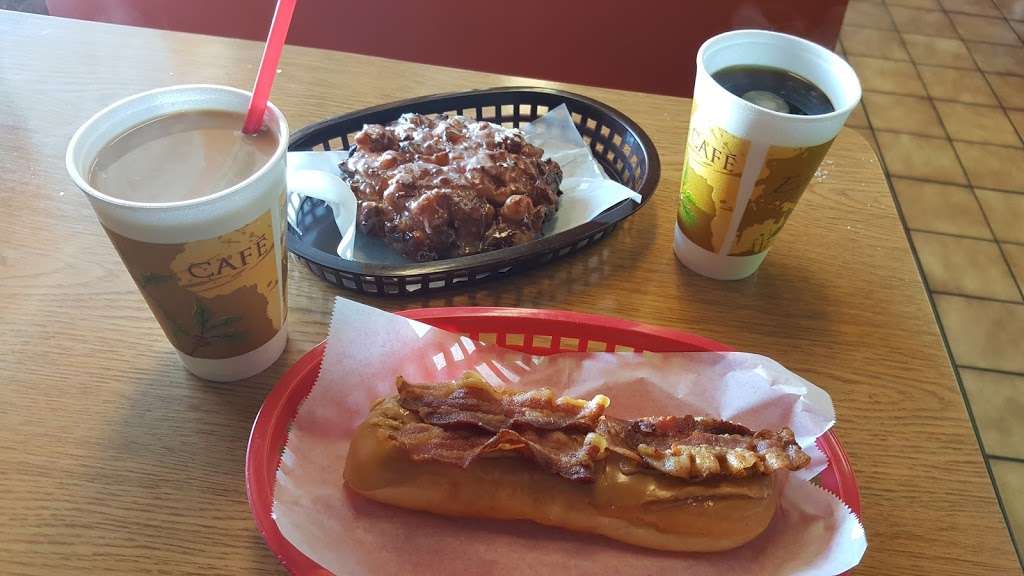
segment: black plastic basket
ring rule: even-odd
[[[306,198],[294,205],[302,235],[289,225],[287,236],[288,247],[315,275],[332,284],[366,294],[391,295],[418,294],[500,277],[540,265],[573,253],[608,235],[620,221],[634,213],[652,198],[660,176],[660,160],[652,142],[638,125],[619,111],[587,97],[555,89],[514,87],[435,95],[391,103],[346,114],[307,126],[292,135],[289,146],[290,151],[348,149],[355,134],[366,124],[386,124],[409,112],[424,114],[453,113],[514,127],[531,121],[562,104],[566,105],[579,131],[607,173],[642,196],[641,205],[626,200],[611,207],[589,222],[560,233],[543,237],[525,244],[469,256],[427,262],[390,265],[350,261],[317,246],[329,246],[331,242],[317,242],[318,233],[338,235],[331,210],[321,200]]]

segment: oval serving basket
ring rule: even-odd
[[[688,352],[693,351],[733,351],[728,345],[693,334],[612,317],[557,310],[538,310],[518,308],[438,307],[402,311],[399,315],[478,340],[535,355],[547,355],[561,352],[616,351]],[[306,576],[330,576],[329,572],[301,552],[284,537],[272,514],[276,476],[290,428],[300,404],[309,394],[318,376],[326,344],[326,340],[308,352],[283,375],[264,401],[254,422],[247,448],[245,468],[246,492],[257,527],[271,549],[291,574]],[[818,477],[821,486],[839,498],[857,515],[861,514],[859,489],[852,466],[834,430],[829,430],[815,441],[828,460],[828,465]]]
[[[316,275],[329,283],[362,293],[384,295],[418,294],[504,276],[540,265],[573,253],[608,235],[618,223],[647,203],[653,195],[660,176],[660,160],[651,140],[637,124],[620,112],[593,99],[556,89],[524,87],[511,87],[435,95],[391,103],[354,112],[310,125],[292,134],[289,151],[348,149],[355,134],[366,124],[385,124],[408,112],[424,114],[457,114],[513,127],[533,120],[562,104],[566,105],[578,130],[608,175],[642,195],[641,204],[626,200],[611,207],[589,222],[558,234],[543,237],[522,245],[468,256],[428,262],[391,265],[351,261],[338,256],[334,250],[340,237],[331,210],[320,200],[293,195],[289,199],[289,210],[296,210],[296,222],[302,233],[289,224],[287,235],[287,247]]]

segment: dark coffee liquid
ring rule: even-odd
[[[712,74],[712,78],[731,93],[765,109],[796,115],[818,115],[830,113],[836,109],[826,94],[810,81],[796,74],[782,69],[762,66],[749,66],[739,65],[725,68]]]
[[[201,198],[234,186],[260,170],[272,157],[278,145],[277,137],[267,130],[255,135],[241,134],[245,114],[218,110],[193,110],[160,117],[126,131],[104,147],[94,162],[89,175],[90,184],[104,194],[126,200],[150,203],[164,203]]]

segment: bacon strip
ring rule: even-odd
[[[415,461],[433,460],[457,465],[464,468],[470,465],[480,454],[483,448],[491,441],[492,437],[473,430],[449,430],[426,423],[412,423],[404,426],[391,434],[392,439],[408,452],[411,459]]]
[[[504,428],[494,435],[470,429],[448,429],[425,423],[410,423],[392,433],[392,438],[409,453],[411,459],[418,461],[431,460],[455,464],[465,468],[478,458],[488,456],[517,455],[528,458],[544,469],[569,479],[588,482],[594,479],[593,470],[595,461],[603,457],[603,441],[593,433],[585,436],[549,430],[524,430],[520,432]]]
[[[476,374],[467,372],[458,382],[422,385],[410,384],[401,377],[397,379],[399,401],[403,407],[419,415],[424,422],[441,426],[463,425],[474,426],[493,432],[498,432],[503,429],[525,426],[541,430],[593,430],[609,402],[607,397],[599,394],[589,401],[563,397],[556,398],[550,389],[544,388],[523,392],[504,394],[498,392]]]
[[[578,434],[569,434],[559,431],[541,431],[525,430],[521,432],[505,429],[497,433],[481,452],[483,454],[495,453],[501,451],[514,451],[532,460],[541,467],[571,480],[593,481],[594,477],[593,470],[595,461],[603,458],[604,441],[592,433],[582,436]]]
[[[666,474],[686,479],[706,479],[714,477],[742,478],[756,474],[768,474],[780,469],[797,470],[809,465],[810,459],[796,443],[792,430],[784,428],[777,432],[762,430],[756,433],[738,424],[722,420],[686,416],[646,418],[631,421],[616,421],[606,417],[597,431],[609,436],[611,450],[623,455],[634,454],[647,465]]]
[[[655,417],[624,421],[603,415],[610,401],[600,394],[590,401],[555,396],[548,388],[522,392],[499,392],[474,373],[467,373],[460,381],[429,385],[410,384],[401,377],[397,378],[398,395],[386,400],[382,413],[405,414],[406,420],[386,415],[391,436],[415,461],[434,460],[466,467],[481,457],[517,456],[533,461],[538,467],[572,480],[593,482],[595,465],[611,451],[625,458],[619,466],[627,473],[654,470],[678,478],[695,481],[719,478],[742,478],[759,474],[770,474],[779,469],[795,470],[808,466],[810,459],[797,444],[792,431],[785,427],[777,432],[763,430],[756,432],[729,421],[692,417]]]

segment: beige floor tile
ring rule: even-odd
[[[899,60],[910,60],[909,56],[901,41],[899,34],[892,30],[884,30],[851,26],[843,26],[840,35],[844,50],[847,55],[858,55]]]
[[[1002,108],[990,107],[952,102],[936,101],[935,105],[951,139],[956,140],[1021,147],[1021,140]]]
[[[924,232],[912,232],[911,236],[930,291],[1020,302],[1021,298],[1012,275],[996,242],[962,238]]]
[[[1021,416],[1024,412],[1024,375],[1014,375],[963,368],[960,373],[986,453],[1007,457],[1024,458],[1024,420]]]
[[[949,14],[954,26],[964,40],[1014,45],[1022,45],[1016,34],[1003,18],[994,18],[965,14]]]
[[[996,5],[1000,8],[1006,18],[1018,20],[1024,20],[1024,0],[993,0]]]
[[[894,61],[860,56],[849,56],[848,60],[857,72],[864,90],[871,90],[898,94],[922,96],[926,95],[924,87],[919,78],[913,64],[909,62]]]
[[[884,29],[894,29],[893,23],[884,5],[876,2],[868,2],[861,0],[851,0],[848,4],[843,22],[843,27],[850,26],[854,26]]]
[[[965,184],[967,181],[949,141],[944,139],[877,131],[876,135],[887,169],[891,175],[956,184]]]
[[[937,115],[930,101],[924,98],[869,92],[863,92],[863,103],[871,122],[872,127],[876,130],[914,134],[939,137],[944,137],[945,133]]]
[[[997,17],[1003,17],[998,8],[989,0],[939,0],[946,11]]]
[[[1002,246],[1003,251],[1009,263],[1011,270],[1020,286],[1024,286],[1024,245],[1004,243]]]
[[[1014,125],[1020,137],[1024,140],[1024,110],[1007,110],[1007,113],[1011,121]]]
[[[990,462],[1009,523],[1017,540],[1018,547],[1024,545],[1024,463],[994,459]]]
[[[943,37],[956,38],[957,34],[946,14],[942,11],[926,10],[920,10],[890,5],[889,10],[897,29],[904,33]]]
[[[988,190],[978,188],[975,192],[994,233],[997,240],[1005,242],[1014,242],[1024,244],[1024,194]]]
[[[970,189],[966,187],[899,178],[892,178],[893,189],[898,200],[907,225],[910,229],[943,233],[985,239],[991,239],[990,229],[976,199]]]
[[[903,39],[913,61],[918,63],[969,69],[976,69],[975,64],[965,44],[960,39],[934,37],[909,34],[904,34]]]
[[[881,158],[881,152],[876,138],[873,132],[870,128],[852,128],[856,131],[864,138],[873,149],[877,157]]]
[[[845,50],[842,44],[841,40],[837,39],[836,44],[836,48],[835,46],[834,52],[841,56],[845,56]]]
[[[859,104],[854,109],[847,121],[845,125],[852,128],[868,128],[869,126],[868,120],[864,111],[863,104]]]
[[[1010,20],[1008,22],[1012,28],[1016,31],[1018,37],[1024,40],[1024,21]]]
[[[975,187],[986,188],[1019,192],[1024,192],[1024,149],[955,141],[954,145],[966,171],[971,183]]]
[[[968,42],[968,46],[975,58],[980,69],[987,72],[1024,75],[1024,47],[972,42]]]
[[[991,105],[998,105],[996,98],[982,74],[975,70],[959,70],[941,67],[918,65],[918,70],[931,97],[940,99],[971,103]]]
[[[987,73],[985,74],[999,99],[1005,107],[1010,108],[1024,109],[1024,77]]]
[[[937,0],[885,0],[889,6],[899,6],[913,8],[933,10],[940,10],[941,6]]]
[[[1024,373],[1024,354],[1020,353],[1024,335],[1024,304],[990,301],[949,295],[935,294],[934,298],[938,314],[956,363],[965,366]]]

